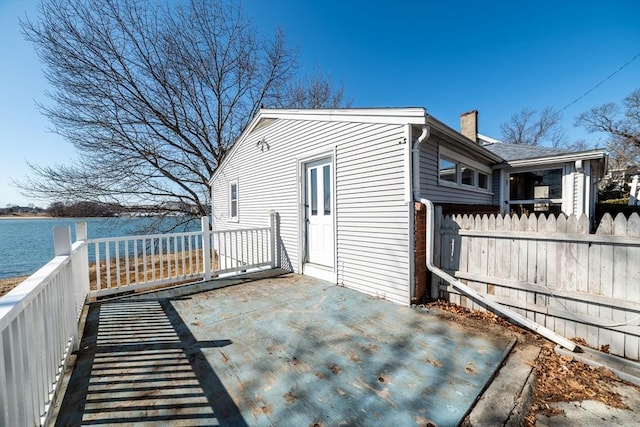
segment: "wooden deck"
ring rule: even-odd
[[[497,370],[514,342],[506,337],[485,335],[439,318],[434,314],[403,307],[325,282],[298,275],[273,271],[252,276],[209,282],[91,304],[80,350],[62,402],[58,404],[56,425],[228,425],[237,426],[426,425],[451,426],[459,423]]]

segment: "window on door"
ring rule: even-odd
[[[330,173],[330,168],[328,164],[323,167],[323,179],[324,183],[323,188],[324,198],[323,196],[324,202],[324,215],[331,215],[331,193],[330,188],[331,188],[330,184],[331,180]]]

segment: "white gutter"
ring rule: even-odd
[[[412,157],[413,189],[414,199],[416,202],[419,197],[420,191],[420,177],[419,173],[420,167],[419,162],[420,164],[419,146],[422,142],[429,138],[430,134],[430,127],[425,124],[422,128],[422,132],[421,134],[414,143],[412,149]]]
[[[456,289],[466,296],[479,303],[490,308],[495,312],[500,314],[510,320],[551,340],[565,348],[571,351],[579,351],[580,349],[575,343],[557,334],[553,331],[523,316],[518,313],[503,306],[496,302],[486,298],[479,294],[474,290],[460,281],[434,265],[433,260],[434,210],[433,204],[430,200],[420,197],[419,184],[419,145],[429,137],[429,130],[428,126],[424,126],[422,133],[413,146],[413,170],[414,200],[421,203],[425,204],[427,209],[426,216],[426,265],[428,270],[444,280]]]
[[[533,166],[553,164],[563,162],[583,160],[595,160],[606,159],[607,156],[605,150],[593,150],[593,151],[574,153],[552,156],[548,156],[525,159],[519,160],[507,161],[503,167],[516,167]]]

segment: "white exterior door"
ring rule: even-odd
[[[305,215],[307,230],[306,234],[307,262],[333,268],[334,264],[334,219],[333,176],[333,167],[331,159],[325,159],[305,164],[306,183],[305,200]]]

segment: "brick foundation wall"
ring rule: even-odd
[[[427,270],[426,265],[426,206],[421,203],[414,203],[414,272],[415,294],[414,298],[411,302],[417,304],[427,302],[429,298],[429,287]]]

